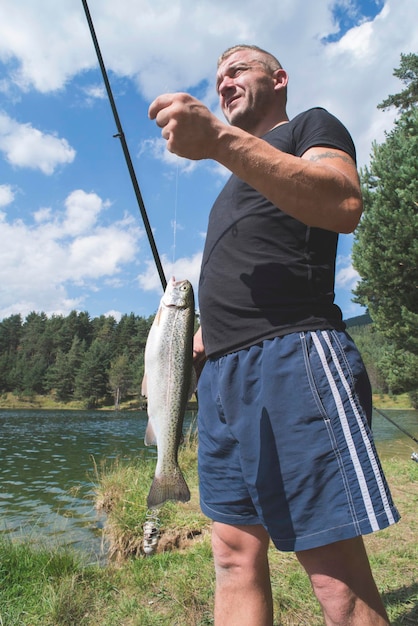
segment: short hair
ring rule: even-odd
[[[255,45],[243,44],[239,44],[231,47],[224,51],[219,58],[217,63],[217,67],[226,59],[234,53],[241,50],[251,50],[256,52],[260,55],[265,57],[265,60],[261,59],[260,60],[261,63],[266,66],[268,70],[273,72],[278,69],[282,69],[282,66],[276,57],[270,53],[263,49]]]

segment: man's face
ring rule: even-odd
[[[223,113],[230,124],[241,128],[249,132],[254,132],[262,119],[278,106],[274,87],[276,83],[274,75],[262,62],[262,56],[252,50],[239,50],[228,57],[220,64],[217,74],[217,88]]]

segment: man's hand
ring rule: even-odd
[[[167,147],[169,151],[183,157],[194,160],[198,160],[206,158],[214,158],[216,142],[219,132],[223,124],[200,101],[185,93],[162,94],[152,102],[149,108],[149,118],[156,121],[157,125],[162,128],[162,136],[167,142]]]
[[[201,326],[196,332],[194,337],[193,346],[193,364],[196,372],[197,380],[199,379],[202,370],[206,361],[205,349],[203,344]]]

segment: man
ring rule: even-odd
[[[370,385],[358,352],[345,331],[340,309],[333,303],[337,233],[352,233],[361,216],[362,202],[352,139],[340,122],[323,109],[311,109],[290,121],[286,112],[287,73],[273,56],[253,45],[230,48],[219,58],[216,83],[221,107],[229,126],[217,119],[202,103],[186,94],[164,94],[151,103],[149,114],[161,128],[169,150],[190,159],[214,158],[233,173],[211,210],[199,285],[201,324],[194,343],[196,365],[207,359],[199,381],[199,472],[202,511],[213,520],[212,542],[216,574],[215,619],[216,626],[266,626],[274,623],[267,551],[270,537],[278,549],[295,551],[310,580],[328,625],[379,626],[389,623],[371,572],[361,536],[392,524],[399,519],[383,476],[370,433],[371,405]]]

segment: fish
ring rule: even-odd
[[[195,308],[193,287],[188,280],[176,281],[173,276],[167,285],[147,338],[144,359],[144,377],[142,383],[142,394],[147,397],[147,405],[148,421],[144,441],[146,446],[157,445],[157,462],[154,476],[147,499],[147,505],[150,509],[159,507],[168,500],[186,502],[190,500],[190,491],[178,463],[178,449],[182,439],[183,424],[187,403],[196,387],[196,380],[193,364],[193,341]]]

